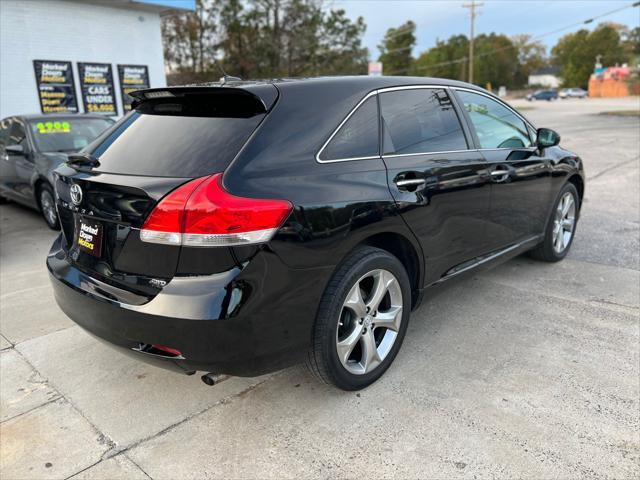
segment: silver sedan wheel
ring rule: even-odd
[[[54,201],[52,196],[48,190],[42,190],[40,197],[40,205],[45,218],[50,225],[55,226],[57,219],[57,215]]]
[[[552,241],[554,250],[557,254],[561,254],[566,249],[570,242],[574,232],[576,207],[573,195],[569,191],[562,196],[555,213]]]
[[[402,319],[403,301],[401,288],[397,279],[391,272],[381,269],[376,269],[362,276],[349,291],[340,314],[336,336],[336,347],[338,356],[342,364],[350,373],[360,375],[368,373],[378,367],[390,352],[396,340]]]

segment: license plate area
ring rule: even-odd
[[[100,222],[94,221],[81,216],[76,216],[76,243],[80,251],[87,253],[96,257],[100,257],[102,253],[102,248],[104,232],[104,227]]]

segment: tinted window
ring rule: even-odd
[[[223,171],[233,159],[264,116],[259,114],[249,118],[198,117],[144,114],[134,110],[86,149],[100,160],[100,165],[96,170],[105,172],[141,175],[176,177],[195,177]]]
[[[321,153],[320,159],[325,160],[330,160],[365,157],[378,156],[379,152],[378,119],[378,110],[376,97],[374,96],[368,99],[357,109],[340,129]]]
[[[9,118],[5,118],[0,123],[0,148],[4,148],[6,145],[9,137],[10,129],[13,121]]]
[[[14,120],[10,132],[9,138],[6,145],[21,145],[26,147],[26,134],[24,126],[18,121]]]
[[[70,152],[77,151],[85,147],[97,137],[105,130],[114,123],[111,120],[99,118],[58,118],[53,117],[49,118],[29,120],[29,124],[37,149],[43,152]]]
[[[498,102],[485,96],[465,91],[458,91],[475,129],[480,142],[481,148],[518,148],[529,147],[532,143],[525,123],[510,109]]]
[[[384,142],[384,154],[400,154],[423,153],[459,150],[468,149],[462,128],[453,106],[451,100],[445,91],[441,89],[416,89],[414,90],[402,90],[384,93],[380,95],[381,112],[383,120]]]

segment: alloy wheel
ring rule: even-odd
[[[403,301],[400,283],[392,273],[383,269],[376,269],[362,276],[353,286],[349,292],[341,310],[336,336],[336,350],[341,363],[350,373],[360,375],[369,373],[379,366],[390,352],[397,338],[402,319]]]
[[[569,245],[574,232],[576,207],[574,197],[571,192],[566,192],[562,197],[557,207],[555,214],[552,240],[554,250],[557,254],[561,254]]]
[[[57,215],[53,198],[51,194],[47,189],[42,189],[40,196],[40,205],[44,216],[47,222],[52,226],[56,225],[57,219]]]

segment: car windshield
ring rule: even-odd
[[[45,118],[30,120],[29,123],[35,142],[37,149],[42,152],[73,152],[78,151],[83,148],[91,142],[101,133],[107,128],[115,122],[108,118],[71,118],[67,117],[63,118],[57,118],[52,116],[51,118]]]

